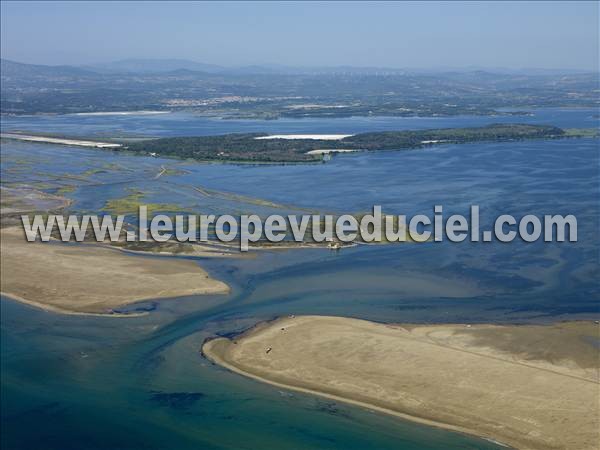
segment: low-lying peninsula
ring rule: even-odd
[[[270,135],[266,133],[236,133],[212,136],[189,136],[160,138],[144,137],[129,139],[116,137],[101,143],[92,137],[66,136],[41,136],[16,132],[0,134],[2,139],[28,140],[43,143],[53,143],[109,149],[117,151],[125,151],[148,156],[170,157],[203,161],[261,163],[308,163],[321,161],[330,154],[363,151],[385,151],[417,149],[439,144],[459,144],[485,142],[513,141],[531,139],[557,139],[571,137],[597,137],[599,133],[597,129],[563,129],[548,125],[514,124],[493,124],[479,127],[373,132],[350,135]]]
[[[347,136],[337,139],[324,139],[312,138],[304,139],[274,138],[266,139],[267,133],[230,134],[215,136],[183,137],[174,137],[146,140],[127,144],[122,147],[132,152],[162,156],[170,156],[203,160],[260,162],[313,162],[322,160],[322,153],[314,150],[358,150],[362,151],[414,149],[441,143],[463,143],[489,141],[498,141],[564,137],[567,133],[558,127],[542,125],[514,124],[495,124],[481,127],[436,129],[409,131],[393,131],[364,133]]]
[[[236,338],[219,338],[205,342],[202,351],[210,360],[241,374],[279,386],[360,405],[415,421],[480,436],[522,449],[596,449],[599,441],[599,326],[591,322],[573,322],[550,325],[499,326],[491,325],[389,325],[348,318],[315,316],[292,316],[259,325]]]

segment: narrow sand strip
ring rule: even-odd
[[[0,138],[5,139],[9,139],[33,142],[57,144],[77,146],[101,148],[117,148],[122,147],[122,144],[84,140],[80,140],[57,138],[41,136],[25,135],[14,133],[1,133]]]

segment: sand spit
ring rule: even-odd
[[[48,310],[64,313],[111,314],[114,309],[143,300],[202,294],[222,294],[230,292],[228,286],[223,282],[213,279],[193,261],[129,255],[119,250],[102,247],[73,244],[26,242],[22,228],[10,227],[0,230],[1,247],[0,281],[2,294],[22,302]]]
[[[218,338],[204,343],[203,352],[211,360],[241,374],[275,385],[356,404],[418,422],[476,435],[522,449],[598,449],[599,436],[599,325],[589,322],[561,323],[549,326],[441,325],[388,325],[341,317],[301,316],[280,319],[258,326],[235,339]]]
[[[66,145],[101,148],[117,148],[122,147],[122,144],[84,140],[80,140],[57,138],[41,136],[37,136],[12,133],[1,133],[0,138],[5,139],[11,139],[32,142],[46,143]]]

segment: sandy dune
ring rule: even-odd
[[[276,385],[354,403],[416,421],[481,436],[522,449],[599,449],[599,325],[589,322],[564,323],[548,326],[438,325],[396,326],[338,317],[302,316],[281,319],[258,326],[234,340],[220,338],[206,342],[202,350],[208,358],[234,371]]]

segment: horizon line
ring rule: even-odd
[[[77,68],[96,68],[100,66],[131,61],[144,61],[148,62],[175,61],[212,66],[216,69],[231,70],[255,67],[268,69],[309,70],[322,70],[345,69],[407,71],[417,72],[422,71],[444,72],[459,71],[487,71],[493,73],[497,71],[511,71],[515,72],[534,71],[540,71],[594,73],[600,73],[600,67],[595,69],[589,68],[555,67],[521,67],[499,66],[480,66],[476,65],[454,66],[408,67],[341,64],[337,65],[293,65],[262,62],[261,63],[224,65],[184,58],[176,57],[155,58],[137,57],[129,57],[99,62],[81,63],[60,63],[52,64],[36,62],[26,62],[0,56],[1,60],[19,64],[52,67],[67,66]]]

